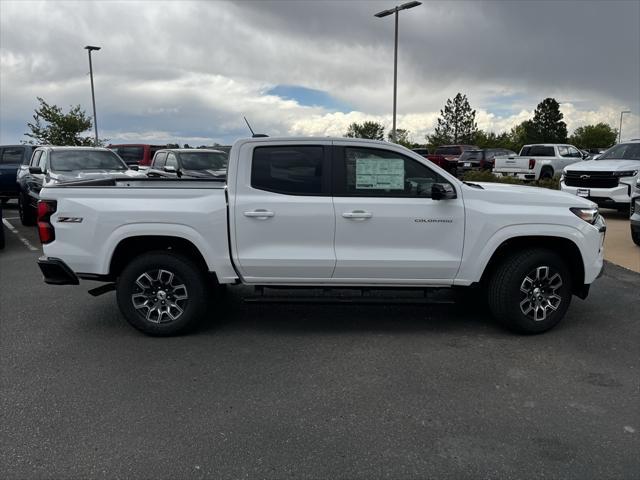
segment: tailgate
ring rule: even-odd
[[[530,168],[530,160],[536,157],[523,156],[525,157],[517,156],[503,156],[501,157],[496,157],[495,159],[494,170],[498,171],[513,172],[529,172],[533,169]]]

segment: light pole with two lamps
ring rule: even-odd
[[[394,57],[394,76],[393,99],[393,120],[392,133],[391,135],[393,142],[396,142],[396,116],[397,94],[397,64],[398,42],[398,16],[399,11],[409,9],[421,5],[421,2],[417,1],[411,1],[387,10],[381,11],[375,14],[374,17],[382,18],[395,13],[395,34]]]

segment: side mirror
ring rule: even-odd
[[[162,169],[166,172],[171,173],[177,173],[177,169],[173,166],[166,166]]]
[[[457,196],[455,191],[451,184],[447,183],[436,183],[432,185],[431,194],[431,198],[434,200],[444,200],[453,199]]]
[[[43,174],[43,172],[40,167],[35,167],[31,166],[30,168],[29,166],[29,172],[32,174]]]
[[[582,153],[582,159],[585,159],[591,155],[588,153]]]
[[[139,166],[137,165],[129,165],[129,169],[136,171],[139,171]]]

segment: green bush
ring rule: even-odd
[[[481,171],[470,171],[464,174],[463,179],[464,181],[475,182],[484,182],[501,183],[540,187],[545,188],[559,190],[560,186],[559,175],[551,179],[545,179],[529,182],[518,179],[514,177],[506,176],[500,176],[494,175],[491,171],[483,170]]]

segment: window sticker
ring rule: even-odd
[[[371,156],[373,157],[356,158],[356,189],[400,190],[404,190],[404,159],[388,159]]]

